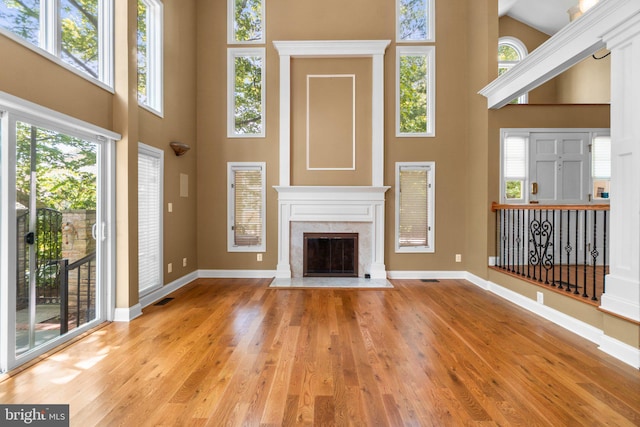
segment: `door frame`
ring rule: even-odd
[[[0,91],[0,205],[2,209],[0,213],[0,372],[6,372],[43,354],[81,334],[105,320],[112,320],[115,306],[115,142],[121,138],[119,134]],[[15,286],[17,254],[15,248],[17,233],[15,225],[16,215],[15,207],[16,199],[15,189],[16,171],[16,124],[17,120],[96,143],[98,147],[97,166],[99,170],[97,177],[97,190],[98,204],[102,207],[97,213],[97,219],[100,241],[96,243],[96,249],[102,261],[96,274],[101,283],[100,296],[101,302],[96,307],[96,319],[19,356],[15,355],[16,290]]]

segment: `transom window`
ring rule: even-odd
[[[264,4],[263,0],[228,0],[228,44],[247,43],[265,43],[264,24]]]
[[[435,19],[434,0],[396,0],[397,16],[397,33],[396,37],[399,42],[432,42],[435,38]]]
[[[138,98],[139,104],[162,116],[163,108],[163,20],[163,4],[157,0],[138,0],[137,31],[138,89]]]
[[[35,50],[69,69],[96,80],[110,87],[112,86],[112,7],[113,1],[85,0],[0,0],[0,31],[26,46]]]

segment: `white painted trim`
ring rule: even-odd
[[[334,40],[332,41],[274,41],[273,43],[280,56],[280,139],[279,143],[280,159],[279,185],[282,187],[290,185],[291,158],[290,154],[291,128],[290,118],[291,104],[291,57],[372,57],[372,177],[371,181],[373,186],[382,186],[384,179],[384,106],[384,64],[383,57],[390,40]]]
[[[436,165],[434,161],[428,161],[424,162],[396,162],[395,169],[395,228],[394,235],[395,253],[435,253],[435,202],[436,198],[435,195],[436,183],[435,179],[436,173]],[[432,187],[426,189],[427,193],[427,205],[428,209],[427,216],[427,242],[432,244],[427,246],[413,247],[403,247],[399,245],[400,216],[400,198],[401,194],[400,183],[400,169],[404,167],[426,168],[428,177],[426,182]]]
[[[518,293],[487,280],[481,278],[470,273],[466,272],[466,279],[475,285],[496,295],[550,321],[567,330],[598,345],[600,350],[628,364],[637,369],[640,369],[640,350],[608,336],[601,330],[586,323],[565,314],[555,309],[548,307]]]
[[[227,48],[227,138],[264,138],[266,134],[266,51],[264,47],[244,47],[240,48]],[[235,68],[235,59],[238,57],[261,57],[261,132],[252,134],[238,134],[235,130],[235,77],[236,73]]]
[[[327,74],[321,75],[311,74],[307,75],[306,84],[306,166],[306,170],[356,170],[356,74]],[[351,101],[352,105],[352,163],[350,167],[344,168],[331,168],[327,167],[321,168],[316,167],[312,168],[310,165],[310,136],[311,132],[310,125],[310,80],[313,78],[350,78],[352,85],[352,97]]]
[[[488,108],[497,109],[507,104],[513,99],[524,93],[529,91],[551,79],[605,46],[603,35],[627,21],[640,12],[640,3],[636,0],[608,0],[599,2],[582,16],[566,26],[531,53],[517,65],[482,89],[478,93],[486,97]]]
[[[236,0],[227,0],[227,44],[240,44],[244,45],[259,44],[264,44],[266,37],[266,18],[265,20],[266,12],[265,13],[266,5],[266,0],[261,0],[261,22],[262,26],[261,30],[262,34],[260,39],[251,41],[240,41],[235,39],[235,8]]]
[[[138,317],[142,315],[142,307],[140,303],[138,303],[133,306],[128,308],[116,308],[114,313],[114,317],[113,322],[129,322]]]
[[[428,24],[426,38],[417,40],[402,40],[400,37],[400,14],[401,0],[396,0],[396,41],[399,43],[416,43],[435,42],[435,34],[436,36],[435,27],[436,20],[435,17],[435,0],[426,0],[425,3],[426,9],[425,11],[427,23]]]
[[[266,162],[227,162],[227,252],[266,252],[266,231],[267,227],[266,216]],[[231,187],[235,182],[234,170],[259,170],[261,174],[261,212],[262,232],[260,245],[250,246],[234,246],[235,236],[233,228],[235,221],[235,187]]]
[[[179,278],[157,290],[144,296],[140,298],[139,302],[142,308],[149,306],[158,301],[164,298],[168,295],[172,293],[199,278],[199,271],[195,271]]]
[[[395,95],[395,125],[396,137],[408,138],[421,137],[435,137],[436,113],[435,102],[436,104],[436,96],[435,91],[436,89],[435,46],[396,46],[396,57],[395,72],[396,78]],[[414,133],[403,133],[400,129],[400,98],[401,94],[400,87],[400,58],[404,56],[424,56],[426,59],[427,75],[425,76],[426,82],[427,99],[426,122],[426,132]]]
[[[76,118],[50,109],[17,97],[4,92],[0,91],[0,111],[6,110],[12,112],[12,114],[28,115],[35,118],[44,125],[54,126],[59,132],[69,133],[74,136],[91,140],[95,140],[102,137],[116,141],[121,139],[121,135],[112,131],[92,124]]]

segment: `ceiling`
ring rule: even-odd
[[[570,8],[577,5],[578,0],[498,0],[498,6],[499,16],[507,15],[536,29],[549,35],[553,35],[567,24],[569,23],[569,15],[567,12]]]

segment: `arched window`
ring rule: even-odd
[[[528,53],[526,46],[519,40],[513,37],[503,37],[499,39],[498,50],[498,74],[501,75],[506,72],[520,61],[525,58]],[[528,98],[527,94],[524,94],[510,102],[513,104],[525,104],[528,102]]]

